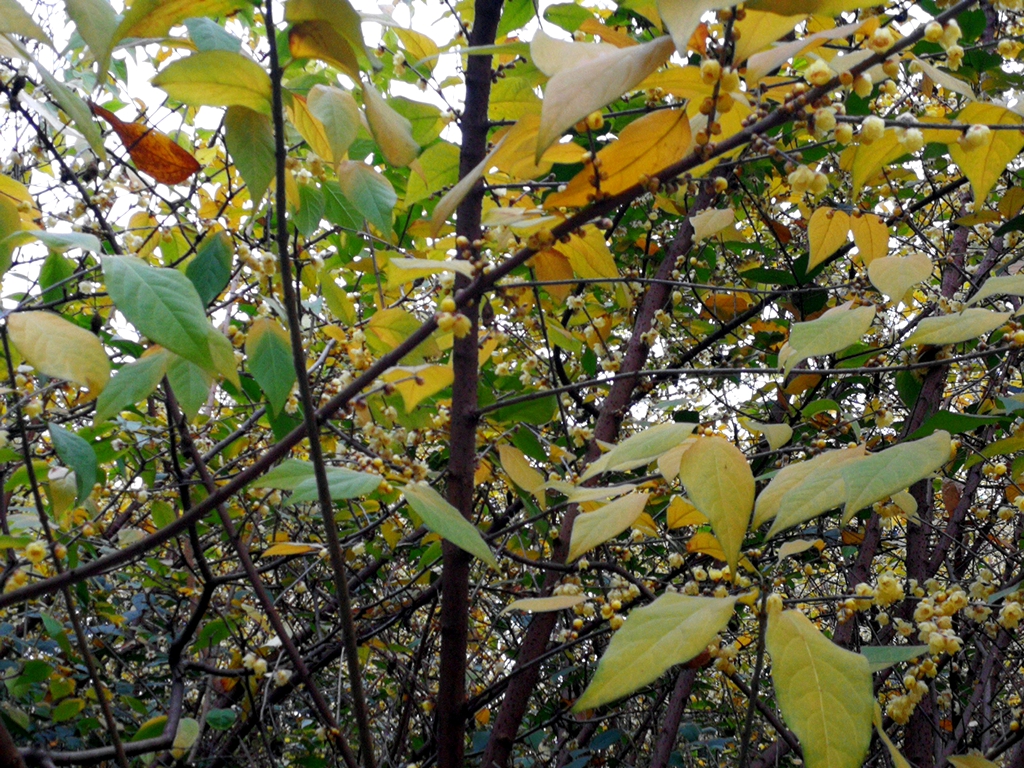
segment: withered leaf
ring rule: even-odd
[[[89,104],[92,112],[107,121],[118,136],[138,169],[154,178],[158,182],[171,185],[183,182],[201,169],[200,164],[191,154],[166,135],[148,126],[137,122],[125,123],[108,110],[95,104]]]

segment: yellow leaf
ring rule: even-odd
[[[570,547],[567,561],[573,561],[594,548],[618,535],[632,525],[642,513],[649,497],[646,493],[633,492],[599,508],[595,511],[578,514],[574,521],[570,541]]]
[[[273,545],[267,549],[263,551],[262,556],[267,557],[297,555],[301,555],[318,553],[322,550],[322,546],[318,544],[291,542],[282,542]]]
[[[747,10],[745,18],[734,22],[734,29],[740,33],[739,39],[736,43],[733,60],[736,65],[740,64],[753,54],[766,48],[794,29],[807,16],[803,14],[791,15],[782,15],[772,11]]]
[[[435,207],[430,220],[430,229],[432,236],[436,237],[442,225],[455,210],[463,199],[481,178],[486,170],[492,166],[494,158],[501,149],[504,139],[502,139],[481,162],[461,178],[441,199]]]
[[[543,281],[571,281],[574,277],[574,271],[568,259],[559,251],[552,249],[547,249],[535,255],[531,262],[533,266],[538,280]],[[573,289],[572,283],[566,282],[558,285],[545,285],[544,289],[561,304]]]
[[[776,450],[787,444],[793,436],[793,430],[789,425],[784,423],[763,423],[753,420],[741,417],[740,422],[745,428],[752,432],[764,435],[771,449]]]
[[[885,731],[882,726],[882,715],[880,707],[876,701],[874,708],[873,723],[880,738],[890,754],[894,768],[911,768],[910,764],[891,740]],[[967,766],[956,766],[956,768],[971,768]]]
[[[567,258],[576,276],[586,279],[607,278],[618,278],[618,272],[614,259],[605,241],[603,231],[593,226],[588,226],[584,231],[583,237],[573,233],[569,242],[564,244],[560,243],[552,248]]]
[[[911,335],[904,343],[904,347],[916,344],[941,345],[958,343],[976,338],[999,327],[1011,317],[1010,311],[1001,313],[979,308],[965,309],[962,313],[927,318],[921,321]]]
[[[1024,187],[1010,187],[1003,195],[998,204],[998,211],[1006,218],[1011,218],[1016,216],[1024,206]]]
[[[454,375],[452,367],[448,365],[425,365],[416,367],[394,368],[380,377],[385,381],[392,382],[402,397],[406,413],[411,413],[419,403],[451,385],[454,379]]]
[[[673,529],[690,526],[704,525],[709,522],[706,516],[704,515],[684,497],[675,496],[666,509],[667,527]]]
[[[42,311],[16,312],[8,317],[8,328],[11,340],[25,359],[42,373],[48,376],[73,382],[88,387],[90,397],[97,397],[102,391],[110,378],[110,363],[97,336],[54,313]]]
[[[12,203],[17,211],[20,222],[20,229],[24,230],[33,229],[40,229],[37,220],[41,215],[38,208],[24,185],[4,174],[0,174],[0,201],[6,200]]]
[[[656,111],[629,124],[620,134],[618,139],[598,152],[597,157],[601,175],[600,188],[602,194],[614,195],[634,185],[645,175],[653,175],[685,155],[691,144],[690,124],[684,109]],[[572,207],[584,205],[594,193],[594,164],[588,164],[569,182],[565,190],[549,196],[544,201],[545,208],[558,207]]]
[[[624,48],[637,45],[637,42],[628,35],[614,28],[609,27],[605,24],[593,17],[589,17],[580,24],[579,30],[585,33],[601,37],[604,42],[609,43],[618,48]]]
[[[777,562],[780,562],[786,558],[800,554],[812,548],[817,548],[820,552],[824,547],[824,541],[820,539],[815,540],[809,539],[801,539],[786,542],[780,547],[777,556]]]
[[[387,272],[388,276],[387,287],[392,288],[411,282],[419,278],[446,272],[455,272],[471,278],[475,272],[471,262],[464,260],[442,260],[407,258],[394,257],[388,260]]]
[[[906,154],[906,150],[900,142],[894,129],[887,129],[881,138],[869,144],[859,144],[848,149],[841,158],[841,169],[851,171],[854,199],[858,196],[862,187],[873,179],[882,169],[887,167],[897,158]]]
[[[955,142],[948,145],[950,156],[971,182],[975,200],[978,207],[982,204],[1008,165],[1024,147],[1024,137],[1017,130],[992,130],[980,147],[965,149]],[[959,122],[969,124],[1000,125],[1020,125],[1024,120],[1017,114],[1003,107],[989,103],[973,102],[963,109],[957,118]]]
[[[541,598],[527,598],[516,600],[504,608],[500,613],[503,614],[515,610],[532,613],[550,612],[568,609],[586,601],[586,595],[563,595]]]
[[[670,482],[677,477],[681,459],[684,452],[695,443],[696,438],[688,437],[683,441],[660,456],[657,460],[658,470],[666,480]]]
[[[415,66],[419,62],[426,58],[432,61],[438,54],[440,49],[430,37],[420,32],[396,26],[392,28],[408,54],[407,61]]]
[[[658,537],[659,531],[656,522],[648,513],[644,512],[637,519],[633,524],[633,528],[640,531],[644,534],[651,537]]]
[[[594,111],[601,108],[633,88],[668,59],[674,49],[671,38],[664,36],[641,45],[616,50],[556,73],[549,81],[545,90],[535,159],[539,159],[547,148],[568,128]]]
[[[855,243],[865,265],[869,265],[873,260],[887,256],[889,247],[889,234],[888,229],[882,220],[874,214],[864,214],[860,216],[853,216],[850,220],[850,228],[853,234]]]
[[[680,480],[686,489],[690,500],[709,520],[716,537],[721,544],[731,571],[735,574],[740,551],[752,513],[755,489],[753,476],[745,456],[736,446],[722,437],[700,437],[682,456],[679,473]]]
[[[687,67],[670,66],[654,73],[644,80],[640,85],[646,89],[660,88],[664,93],[699,104],[706,97],[710,97],[714,91],[714,86],[703,83],[699,66],[692,65]]]
[[[719,541],[713,534],[705,532],[698,532],[691,537],[687,544],[687,551],[693,553],[704,554],[722,562],[726,562],[727,558],[726,554]]]
[[[397,112],[385,101],[372,84],[368,80],[363,83],[363,98],[366,116],[371,128],[374,138],[388,162],[394,165],[407,166],[418,156],[420,148],[412,136],[412,126],[409,120]]]
[[[933,267],[931,260],[925,253],[916,252],[906,256],[889,256],[872,261],[868,268],[868,276],[873,286],[897,303],[912,287],[925,280],[931,275]]]
[[[545,481],[544,476],[530,465],[522,451],[512,445],[498,445],[498,451],[502,467],[513,483],[522,489],[530,493],[535,493],[543,488]]]
[[[271,85],[270,78],[260,65],[242,54],[223,50],[212,50],[194,54],[186,58],[177,60],[159,72],[152,80],[153,84],[167,92],[172,98],[192,106],[244,106],[264,114],[269,114],[271,110]]]
[[[847,242],[847,235],[850,230],[850,216],[844,212],[826,207],[822,207],[815,210],[808,224],[809,258],[808,271],[822,263]]]
[[[863,26],[863,22],[855,22],[842,26],[820,31],[810,35],[787,42],[748,57],[746,79],[748,83],[756,83],[773,70],[777,69],[785,62],[805,52],[819,48],[829,41],[852,35]],[[792,15],[797,11],[786,12],[772,8],[763,8],[773,14]]]
[[[293,57],[301,59],[310,58],[318,59],[342,71],[354,80],[359,80],[359,66],[357,56],[350,42],[343,37],[331,23],[320,19],[309,19],[295,24],[290,28],[288,38],[289,50]]]
[[[772,677],[783,718],[799,739],[807,768],[860,768],[870,744],[875,701],[872,689],[872,677],[867,659],[860,654],[844,650],[830,641],[799,611],[789,610],[770,614],[765,644],[772,661]]]
[[[692,597],[673,592],[667,592],[648,605],[631,611],[625,624],[614,634],[591,682],[572,710],[577,712],[596,707],[622,697],[654,681],[670,667],[687,662],[703,652],[716,635],[725,628],[733,614],[736,597],[721,598]]]

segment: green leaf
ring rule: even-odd
[[[807,460],[792,463],[781,469],[757,497],[751,528],[756,529],[766,522],[776,517],[782,502],[790,491],[802,486],[810,478],[819,476],[839,464],[864,457],[867,451],[862,445],[853,448],[827,451]],[[838,505],[834,498],[827,498],[828,502]],[[797,524],[794,522],[784,527]]]
[[[871,672],[883,670],[895,664],[910,661],[929,653],[929,645],[915,645],[911,646],[862,646],[860,652],[868,660]]]
[[[226,730],[230,729],[237,719],[237,714],[234,710],[228,709],[211,709],[206,716],[206,722],[209,727],[215,730]]]
[[[152,79],[152,83],[183,104],[194,106],[242,106],[263,114],[270,114],[272,92],[270,78],[260,65],[242,54],[218,50],[197,53],[169,64]]]
[[[362,216],[346,198],[338,183],[334,181],[328,181],[322,187],[326,200],[324,215],[335,226],[354,231],[362,230]]]
[[[902,344],[905,348],[914,344],[939,346],[958,343],[976,338],[991,331],[1005,323],[1011,316],[1010,312],[1001,313],[979,308],[972,308],[956,314],[925,318],[917,326],[909,338]]]
[[[186,267],[185,274],[193,284],[204,306],[209,306],[225,288],[230,281],[233,255],[231,241],[226,233],[220,232],[204,241],[196,255]]]
[[[684,663],[699,655],[727,625],[734,612],[737,597],[713,598],[687,596],[674,592],[666,592],[651,604],[631,611],[625,623],[613,636],[588,687],[574,705],[573,711],[578,713],[618,699],[656,680],[672,666]]]
[[[751,517],[754,502],[755,486],[752,472],[745,456],[735,445],[721,437],[701,437],[683,453],[679,473],[680,480],[685,487],[690,501],[710,522],[715,535],[721,545],[732,573],[736,574],[740,551]]]
[[[98,399],[94,420],[96,424],[116,416],[121,411],[144,400],[158,387],[166,372],[171,356],[167,351],[161,351],[147,355],[121,368],[111,380]]]
[[[964,414],[947,411],[940,411],[927,419],[923,425],[910,435],[908,439],[913,440],[928,436],[937,430],[943,430],[953,435],[972,431],[982,426],[1010,420],[1008,416],[982,416],[971,414]]]
[[[235,165],[246,184],[251,199],[257,206],[275,176],[275,144],[272,124],[268,116],[243,106],[229,106],[225,115],[225,143]]]
[[[134,256],[109,256],[101,260],[109,294],[118,310],[144,335],[178,355],[207,370],[215,368],[210,348],[209,331],[211,327],[206,319],[204,305],[192,282],[182,273],[174,269],[152,267]]]
[[[363,162],[349,161],[340,161],[337,167],[338,184],[343,194],[362,216],[381,232],[386,234],[392,232],[392,211],[397,201],[397,196],[389,181],[374,169]]]
[[[192,746],[198,738],[200,731],[200,724],[193,718],[180,718],[171,750],[171,754],[173,758],[180,760]]]
[[[697,424],[691,423],[666,423],[649,428],[631,436],[594,461],[580,478],[581,482],[604,472],[617,471],[624,471],[648,465],[689,438]]]
[[[74,23],[76,30],[87,44],[97,63],[97,75],[100,86],[105,82],[115,33],[119,23],[118,14],[106,0],[65,0],[65,6],[69,17]]]
[[[80,698],[69,698],[63,700],[52,709],[51,714],[51,718],[53,722],[64,722],[78,715],[85,707],[85,701]]]
[[[544,19],[571,33],[576,32],[584,21],[595,18],[591,11],[574,3],[561,3],[547,7],[543,13]]]
[[[177,518],[174,507],[171,504],[164,501],[156,500],[151,503],[151,517],[153,522],[158,528],[162,528],[174,522]]]
[[[311,236],[319,227],[325,207],[325,198],[315,184],[298,184],[300,205],[292,217],[292,221],[301,234],[306,237]]]
[[[241,41],[226,31],[217,23],[210,19],[200,17],[184,19],[184,23],[192,40],[199,51],[221,50],[235,52],[239,52],[241,48]]]
[[[95,451],[88,441],[76,434],[54,423],[48,425],[54,448],[58,456],[64,464],[75,472],[77,488],[77,500],[80,505],[90,495],[97,480],[98,472],[98,463]]]
[[[382,480],[380,476],[370,473],[360,472],[339,467],[327,467],[326,472],[330,496],[334,500],[344,500],[361,497],[373,492],[379,487]],[[294,491],[288,500],[289,504],[314,501],[318,499],[318,494],[315,477],[313,477],[296,484]]]
[[[1024,450],[1024,436],[1019,436],[1016,435],[998,440],[982,448],[980,454],[973,454],[965,461],[964,466],[965,470],[981,462],[986,458],[992,458],[996,456],[1005,455],[1019,451]]]
[[[50,39],[40,27],[16,0],[0,0],[0,33],[11,33],[44,42],[52,46]]]
[[[574,521],[567,560],[571,562],[598,546],[618,535],[634,523],[643,511],[648,499],[648,494],[633,492],[619,498],[593,511],[578,514]]]
[[[779,363],[787,375],[799,362],[808,358],[838,352],[856,342],[867,332],[875,316],[875,306],[854,307],[853,302],[849,302],[829,310],[815,320],[803,323],[791,324],[789,340],[779,353]]]
[[[874,701],[871,672],[865,656],[842,649],[823,636],[801,612],[790,609],[770,615],[765,644],[772,661],[772,677],[783,718],[799,739],[807,768],[860,768],[871,741]]]
[[[295,459],[287,459],[262,477],[252,482],[252,486],[258,488],[266,488],[284,490],[292,490],[305,481],[314,477],[314,469],[312,463]]]
[[[427,148],[422,155],[411,163],[411,170],[405,196],[405,205],[409,206],[426,198],[446,187],[457,183],[458,179],[460,156],[460,149],[453,144],[441,141]]]
[[[100,242],[95,236],[85,233],[58,233],[41,230],[26,230],[15,233],[7,238],[7,242],[17,246],[32,240],[38,240],[53,251],[62,252],[72,248],[76,248],[97,253],[102,250]]]
[[[480,559],[497,571],[498,566],[493,554],[475,526],[461,515],[459,511],[442,497],[431,487],[424,483],[412,483],[404,486],[403,493],[411,508],[422,520],[425,527],[462,549]]]
[[[179,405],[190,420],[194,420],[198,414],[200,409],[207,401],[212,383],[212,376],[191,362],[181,357],[174,356],[169,359],[167,367],[167,378]]]
[[[247,335],[245,348],[248,359],[248,368],[264,393],[273,412],[280,413],[296,381],[296,376],[290,341],[287,331],[272,319],[262,318],[253,323]]]

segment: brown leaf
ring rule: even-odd
[[[138,170],[150,175],[158,182],[170,185],[182,183],[202,168],[191,154],[166,135],[141,123],[125,123],[108,110],[93,104],[89,104],[93,113],[107,121],[118,136],[134,162]]]

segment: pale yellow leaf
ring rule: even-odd
[[[1024,138],[1018,130],[992,130],[982,145],[971,149],[964,149],[957,142],[949,143],[949,154],[970,181],[976,203],[980,206],[1009,164],[1024,147]],[[966,124],[1003,125],[1022,125],[1024,118],[1008,109],[992,103],[972,102],[959,113],[957,121]]]
[[[859,216],[853,216],[850,220],[850,228],[853,234],[855,244],[865,265],[869,265],[876,259],[887,256],[889,248],[889,232],[887,226],[876,214],[864,214]]]
[[[691,597],[674,592],[666,592],[649,605],[631,610],[624,625],[614,634],[591,682],[573,708],[577,712],[593,708],[620,698],[654,681],[672,666],[684,663],[702,653],[720,631],[725,628],[733,614],[736,597],[720,598]]]
[[[854,307],[853,302],[847,302],[826,312],[815,320],[803,323],[793,323],[790,328],[790,336],[786,345],[779,355],[779,360],[786,374],[802,360],[812,357],[832,354],[846,348],[856,342],[868,331],[875,316],[875,306],[866,306]]]
[[[904,343],[904,347],[915,344],[939,346],[958,343],[976,338],[997,328],[1006,322],[1012,315],[1008,312],[998,312],[977,308],[971,308],[955,314],[926,318],[919,323],[912,334]]]
[[[795,556],[815,547],[822,549],[825,543],[820,539],[799,539],[785,542],[779,549],[777,555],[777,563],[789,557]]]
[[[852,448],[827,451],[811,459],[790,464],[779,471],[757,497],[754,515],[751,527],[756,528],[776,516],[783,498],[792,490],[800,485],[810,477],[821,473],[837,464],[860,458],[866,456],[866,449],[862,444]]]
[[[550,77],[563,70],[570,69],[585,63],[616,52],[619,48],[607,43],[580,43],[561,40],[552,37],[538,29],[530,43],[530,57],[533,63],[541,72]]]
[[[603,506],[595,511],[578,514],[574,521],[570,541],[570,547],[567,559],[570,563],[587,552],[620,534],[634,523],[643,511],[649,494],[633,492]]]
[[[754,83],[760,80],[771,71],[777,69],[785,62],[803,53],[823,46],[826,42],[851,35],[863,26],[863,22],[855,22],[850,24],[821,31],[795,40],[782,43],[775,47],[749,56],[747,63],[746,79],[748,83]],[[802,12],[796,11],[787,12],[772,8],[763,8],[773,14],[790,15]]]
[[[735,220],[735,211],[731,208],[724,209],[708,209],[689,218],[694,231],[694,241],[699,242],[720,232],[733,224]]]
[[[764,436],[772,450],[776,450],[787,444],[792,437],[793,433],[792,427],[784,423],[777,423],[767,424],[743,417],[741,417],[740,422],[744,427],[750,431]]]
[[[738,448],[726,439],[716,436],[699,438],[682,456],[679,475],[692,504],[708,518],[716,537],[721,544],[731,570],[735,575],[741,547],[752,513],[755,489],[753,476],[746,458]]]
[[[267,557],[299,555],[318,553],[324,548],[319,544],[292,542],[281,542],[273,545],[262,552],[262,557]]]
[[[766,646],[772,662],[772,678],[783,718],[799,739],[806,768],[860,768],[870,744],[875,701],[872,686],[872,678],[867,659],[860,654],[844,650],[830,641],[799,611],[789,610],[769,615]]]
[[[643,176],[651,176],[686,155],[691,144],[690,122],[684,109],[657,111],[636,120],[623,129],[618,139],[600,150],[597,155],[601,176],[600,187],[602,194],[615,195],[638,183]],[[588,163],[569,183],[564,190],[547,197],[544,201],[545,208],[582,206],[595,194],[594,165]]]
[[[975,754],[950,756],[946,759],[956,768],[997,768],[997,764],[984,758],[983,756]]]
[[[586,601],[586,595],[559,595],[541,598],[526,598],[516,600],[504,608],[500,615],[515,610],[531,613],[551,612],[568,609]]]
[[[888,256],[873,260],[868,267],[868,275],[872,285],[892,300],[898,302],[912,287],[925,280],[931,275],[933,267],[931,260],[925,253],[916,252],[906,256]]]
[[[911,54],[910,59],[921,72],[936,84],[951,92],[958,93],[973,101],[976,97],[972,89],[968,83],[934,66],[928,62]]]
[[[684,497],[675,496],[666,509],[666,521],[668,529],[675,529],[683,527],[703,525],[709,522],[706,516],[704,515]]]
[[[417,31],[394,26],[393,29],[408,54],[407,61],[414,66],[425,60],[432,63],[440,51],[436,43],[427,35]]]
[[[643,512],[634,522],[632,527],[647,536],[652,537],[656,537],[660,534],[656,523],[649,513]]]
[[[968,306],[975,304],[991,296],[998,295],[1024,296],[1024,274],[1020,273],[1014,275],[993,277],[988,279],[968,302]]]
[[[668,59],[675,47],[669,37],[663,36],[644,44],[612,51],[607,54],[556,73],[549,81],[545,90],[535,159],[539,159],[545,151],[568,128],[594,111],[603,107],[633,88]]]
[[[671,482],[677,477],[681,459],[684,452],[695,442],[696,438],[689,437],[673,448],[672,448],[660,456],[657,460],[658,470],[666,480]]]
[[[808,224],[809,260],[808,271],[822,263],[847,242],[847,235],[850,230],[850,216],[845,212],[822,206],[814,211]]]
[[[418,156],[420,147],[412,136],[412,126],[409,120],[394,110],[383,98],[369,81],[364,81],[363,86],[363,98],[366,116],[375,140],[389,163],[399,166],[407,166]]]
[[[445,260],[393,257],[387,262],[388,288],[396,287],[420,278],[446,272],[454,272],[472,278],[474,274],[473,264],[469,261],[451,259]]]
[[[501,150],[502,142],[500,141],[484,159],[464,176],[443,196],[433,210],[430,221],[430,227],[431,235],[436,237],[441,227],[465,197],[480,180],[487,169],[493,165],[493,158]]]
[[[696,425],[692,423],[669,423],[655,426],[633,435],[615,446],[592,463],[580,478],[581,482],[606,471],[625,471],[649,464],[676,447],[690,436]]]
[[[101,393],[110,377],[110,364],[99,338],[94,334],[54,313],[42,311],[16,312],[8,317],[8,328],[11,340],[26,361],[47,376],[70,381],[88,388],[90,397],[96,397]]]
[[[557,481],[548,483],[547,487],[554,488],[565,494],[567,501],[574,503],[581,503],[616,498],[636,489],[636,484],[628,483],[597,487],[581,487]]]
[[[697,28],[701,17],[706,12],[725,8],[734,4],[729,0],[658,0],[657,4],[659,13],[664,24],[670,32],[678,50],[684,55],[690,40]]]

